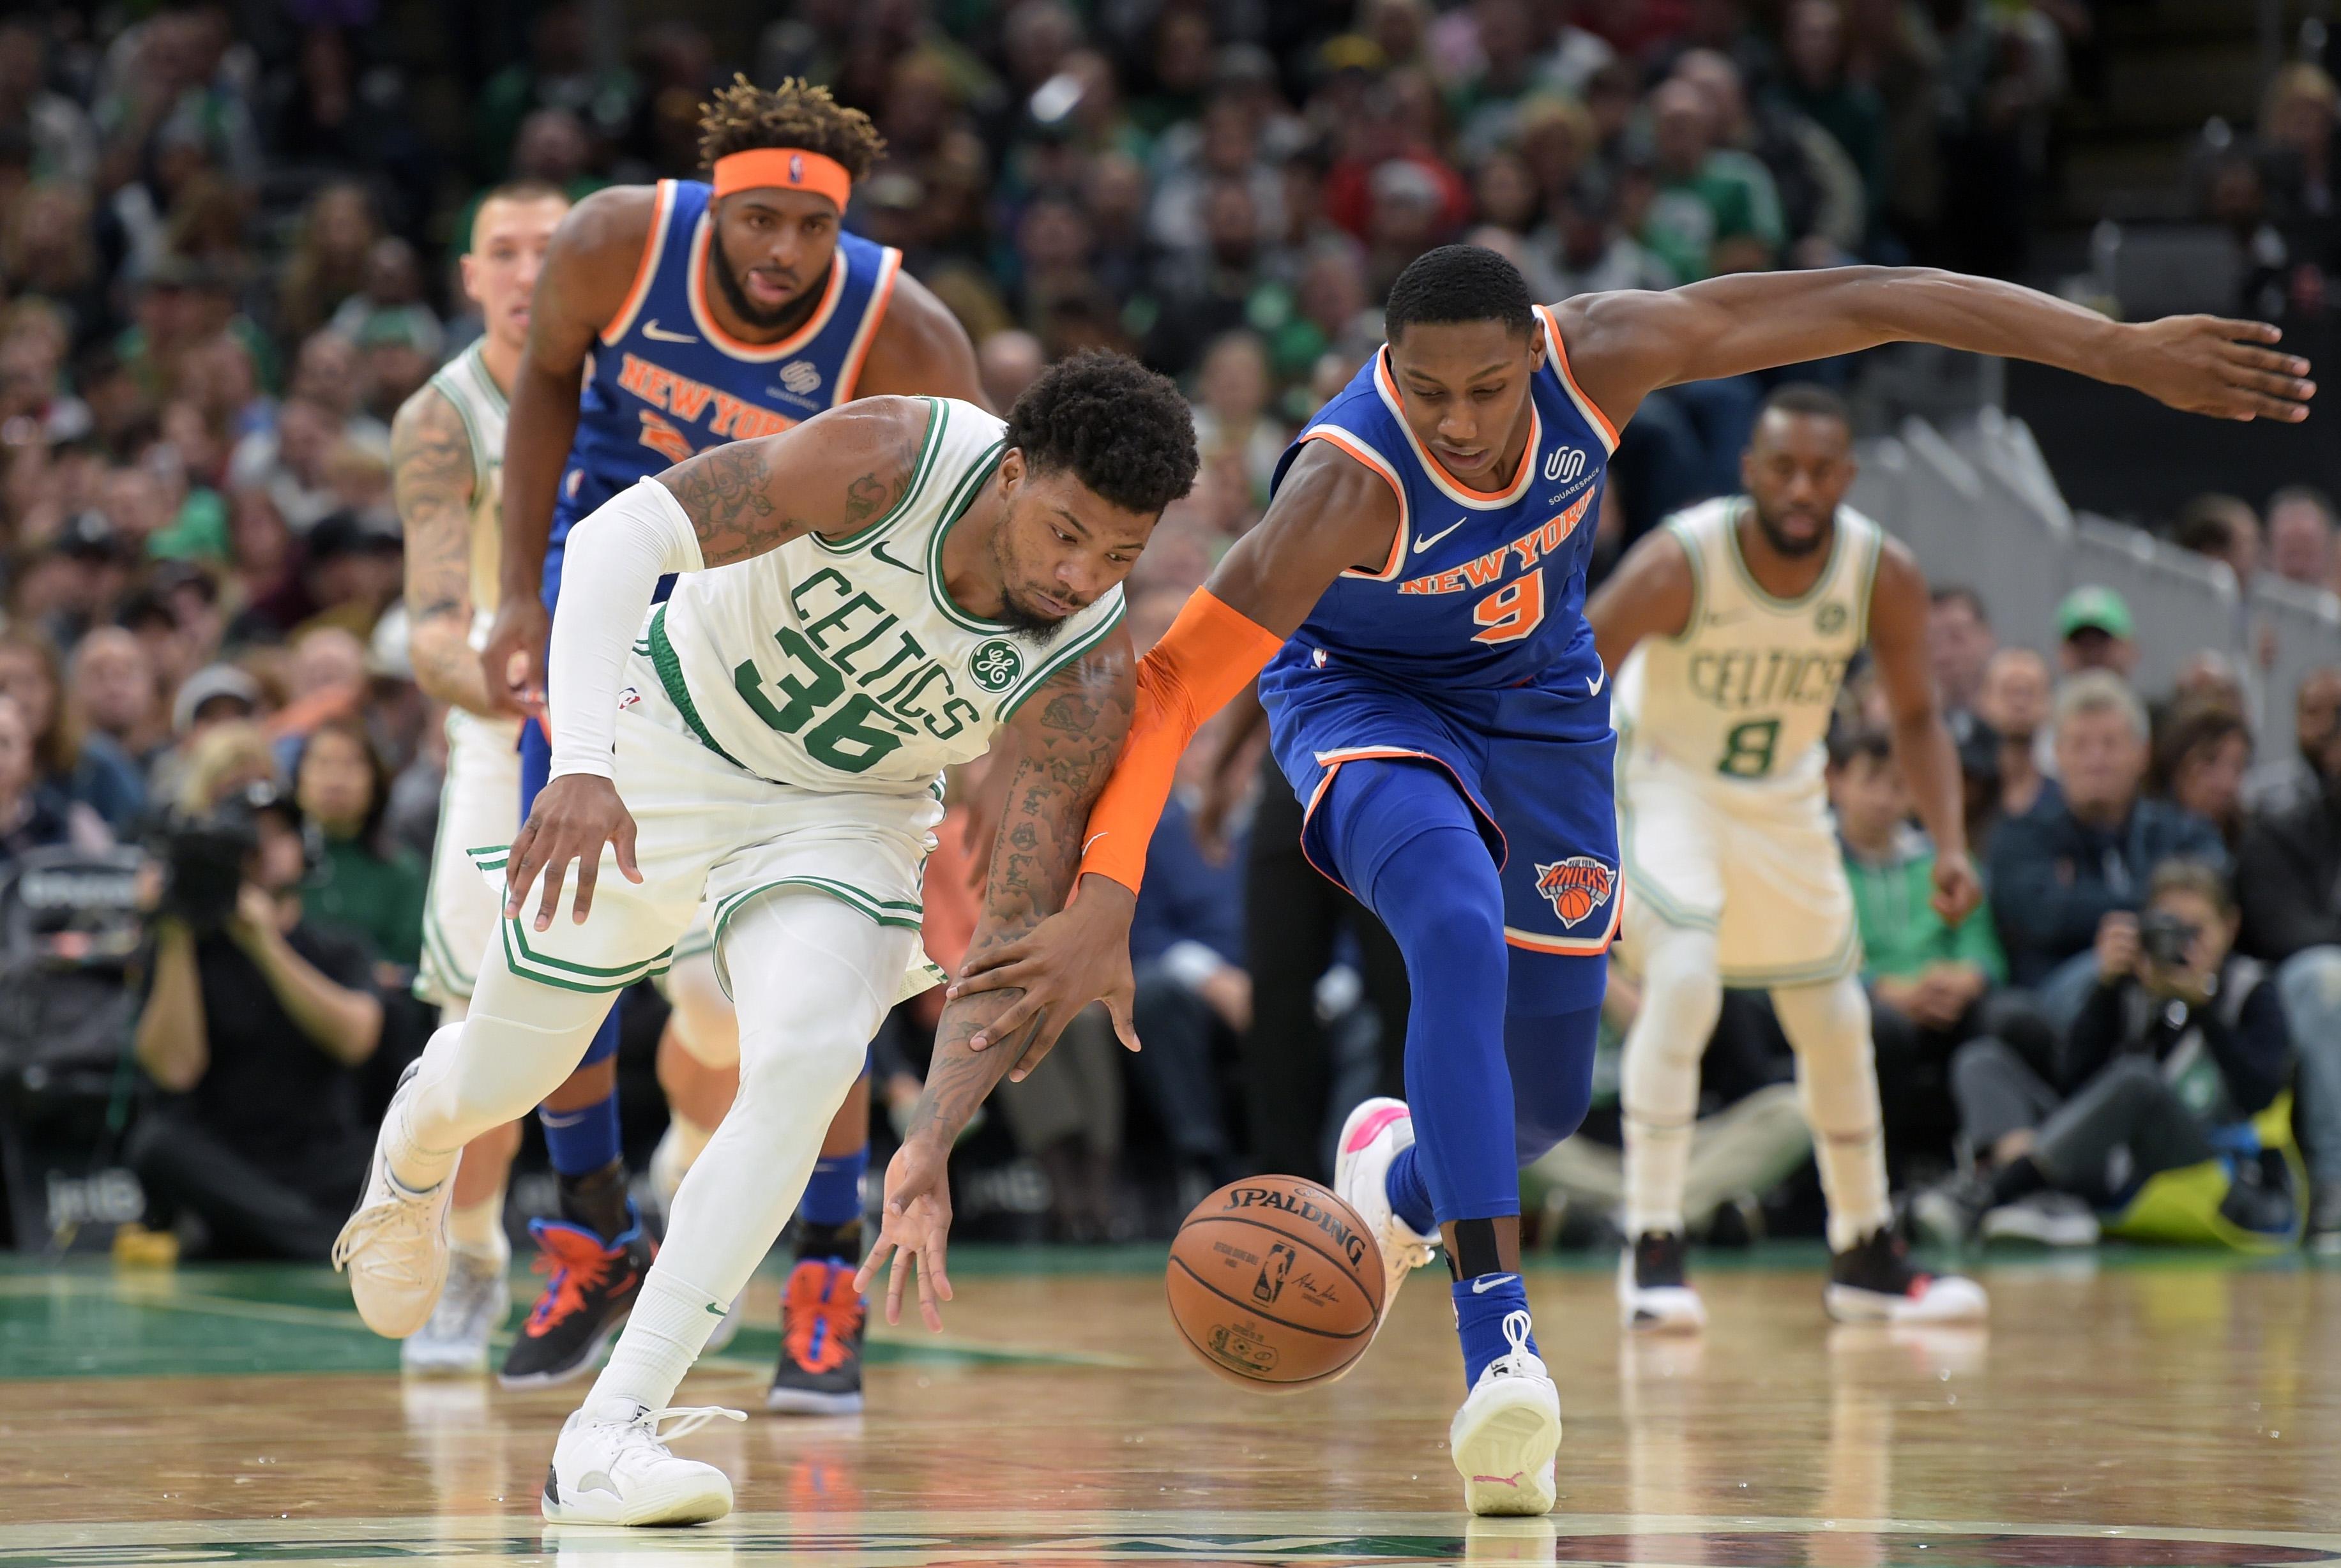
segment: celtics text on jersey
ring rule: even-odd
[[[805,788],[924,791],[942,769],[982,755],[995,729],[1049,679],[1104,640],[1123,614],[1119,586],[1043,634],[973,616],[951,600],[941,565],[944,540],[995,473],[1006,451],[1003,422],[970,403],[928,398],[929,418],[914,471],[902,500],[882,519],[845,539],[802,536],[761,557],[681,577],[668,603],[654,609],[637,650],[647,658],[663,691],[702,742],[751,773]]]
[[[1779,599],[1758,586],[1739,551],[1737,528],[1750,502],[1743,496],[1702,502],[1666,521],[1690,563],[1694,586],[1692,611],[1680,635],[1642,641],[1628,659],[1617,683],[1617,723],[1632,758],[1657,760],[1726,780],[1817,785],[1824,765],[1826,732],[1848,665],[1867,639],[1868,606],[1883,533],[1874,521],[1842,505],[1836,515],[1829,557],[1810,590],[1793,599]]]

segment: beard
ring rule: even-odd
[[[1786,534],[1776,521],[1758,503],[1753,509],[1759,531],[1773,551],[1785,558],[1803,558],[1818,552],[1833,542],[1833,519],[1815,532],[1809,540],[1793,538]]]
[[[1015,590],[1011,585],[1018,576],[1005,551],[1001,537],[995,533],[991,552],[995,567],[1002,584],[1001,605],[997,620],[1017,634],[1029,637],[1043,647],[1055,638],[1071,616],[1054,619],[1042,615],[1020,602]]]
[[[818,303],[818,292],[811,289],[771,310],[757,305],[750,299],[741,280],[741,271],[732,261],[719,231],[713,237],[709,265],[728,304],[743,322],[761,332],[786,329],[809,317]]]

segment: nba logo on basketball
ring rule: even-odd
[[[1573,928],[1609,902],[1615,889],[1615,869],[1592,857],[1577,856],[1551,864],[1538,863],[1538,892],[1550,902],[1563,925]]]

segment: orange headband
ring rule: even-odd
[[[717,200],[746,189],[772,187],[805,190],[830,198],[842,213],[848,205],[852,178],[843,165],[824,154],[796,148],[769,147],[744,150],[718,158],[712,167],[712,192]]]

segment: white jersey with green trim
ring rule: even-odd
[[[499,561],[501,543],[501,479],[508,412],[507,398],[488,371],[481,353],[486,340],[481,338],[434,373],[428,384],[448,401],[464,425],[473,463],[473,486],[468,548],[470,591],[474,612],[471,636],[473,648],[483,648],[499,600]]]
[[[1694,583],[1693,606],[1681,636],[1647,639],[1629,655],[1619,675],[1614,708],[1629,765],[1657,761],[1739,787],[1771,783],[1800,789],[1818,787],[1825,764],[1825,737],[1848,661],[1867,640],[1871,589],[1883,535],[1878,524],[1847,506],[1837,509],[1829,557],[1811,589],[1792,600],[1775,598],[1756,582],[1738,550],[1737,526],[1749,502],[1741,495],[1703,501],[1664,522],[1689,557]]]
[[[754,559],[679,578],[670,600],[653,610],[638,651],[646,655],[666,695],[703,743],[754,775],[808,789],[909,792],[928,790],[942,769],[982,755],[997,729],[1043,683],[1104,640],[1122,618],[1122,594],[1117,586],[1043,637],[976,617],[951,601],[941,567],[943,541],[997,471],[1005,451],[1004,422],[966,402],[928,398],[931,409],[914,471],[902,499],[882,518],[847,538],[801,537]]]

